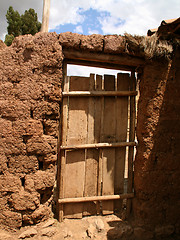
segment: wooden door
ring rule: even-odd
[[[136,145],[134,141],[135,131],[135,97],[137,93],[135,87],[135,75],[134,72],[130,74],[119,73],[116,77],[112,75],[104,75],[103,77],[99,75],[90,74],[90,77],[66,77],[64,85],[62,109],[63,109],[60,153],[59,196],[59,217],[61,221],[64,218],[82,218],[83,216],[99,214],[109,214],[122,211],[122,199],[129,199],[133,197],[132,181],[133,157],[134,146]],[[125,162],[128,161],[128,193],[124,191]],[[128,201],[127,207],[130,208],[130,201]],[[128,127],[130,131],[128,134]]]

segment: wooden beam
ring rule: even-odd
[[[63,49],[63,53],[66,59],[70,60],[83,61],[88,61],[94,64],[94,66],[98,63],[103,67],[107,64],[113,64],[120,65],[124,66],[135,67],[139,66],[144,65],[145,62],[143,58],[130,56],[126,55],[118,54],[116,55],[112,54],[98,53],[90,52],[79,50],[80,51],[75,50]]]
[[[135,96],[131,96],[130,99],[130,122],[129,137],[129,141],[134,141],[135,137],[136,118],[136,100]],[[132,192],[133,186],[133,169],[134,151],[134,147],[130,147],[129,149],[128,156],[128,185],[127,190],[128,192]],[[133,70],[131,73],[131,84],[130,89],[133,90],[131,91],[136,90],[136,78],[135,73]],[[127,218],[130,216],[131,210],[132,201],[130,200],[127,201],[126,218]]]
[[[64,92],[62,93],[63,97],[69,97],[67,96],[74,97],[89,97],[93,96],[97,97],[108,96],[135,96],[139,93],[136,91],[73,91],[69,92]]]
[[[117,142],[115,143],[102,143],[86,144],[74,145],[64,146],[60,146],[60,149],[70,150],[71,149],[83,149],[98,148],[115,148],[120,147],[133,146],[137,146],[137,143],[135,142]]]
[[[134,197],[134,193],[129,193],[129,194],[113,195],[96,196],[89,197],[85,197],[71,198],[58,199],[58,203],[60,204],[69,203],[78,203],[82,202],[99,201],[115,200],[122,199],[132,198]]]

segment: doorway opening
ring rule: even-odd
[[[59,180],[59,197],[58,201],[59,207],[58,211],[60,222],[65,218],[81,218],[84,216],[101,214],[103,215],[116,213],[129,215],[131,207],[131,200],[134,196],[133,189],[133,170],[134,150],[136,145],[135,138],[136,110],[136,98],[137,94],[136,87],[136,75],[134,70],[126,72],[124,71],[99,68],[93,68],[83,67],[83,70],[75,66],[68,67],[67,63],[64,67],[64,77],[62,111],[60,141],[60,162],[58,178]],[[82,74],[84,70],[87,75]]]

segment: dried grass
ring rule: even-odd
[[[151,59],[151,58],[158,57],[163,57],[168,58],[170,57],[172,52],[173,52],[173,46],[166,41],[164,40],[159,40],[156,34],[155,34],[150,37],[145,37],[143,38],[141,43],[144,49],[144,52],[147,57]]]
[[[170,58],[173,51],[173,46],[170,44],[165,40],[159,40],[156,34],[154,34],[150,37],[142,36],[136,36],[138,35],[133,36],[129,34],[126,33],[125,35],[126,41],[129,46],[129,49],[133,48],[133,52],[136,48],[136,52],[138,50],[140,54],[145,56],[147,59],[160,58]]]

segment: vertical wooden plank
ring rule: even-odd
[[[58,182],[57,182],[59,190],[58,198],[63,198],[64,196],[64,184],[65,166],[66,162],[65,153],[67,151],[61,149],[58,158],[59,159],[60,157],[60,166],[58,166]],[[68,115],[68,98],[63,98],[61,107],[62,106],[61,125],[61,133],[59,144],[59,147],[61,144],[66,145],[67,128],[68,122],[67,123]],[[63,91],[69,92],[69,80],[70,80],[67,76],[67,64],[64,63],[63,68],[64,74],[63,78],[64,82]],[[62,221],[64,216],[64,205],[62,204],[60,204],[58,208],[59,216],[59,221]]]
[[[102,140],[103,126],[103,122],[104,104],[104,97],[97,97],[99,98],[95,98],[95,137],[95,143],[100,143]],[[98,152],[98,168],[97,185],[98,183],[97,190],[97,195],[100,196],[102,195],[102,149],[99,149]],[[96,91],[100,91],[103,90],[103,80],[101,75],[96,75],[96,88],[95,86]],[[97,214],[101,214],[101,207],[102,203],[98,201],[97,204]]]
[[[128,97],[117,97],[116,100],[116,116],[115,114],[116,122],[116,141],[119,142],[126,142],[127,140],[128,117]],[[126,151],[126,147],[122,148],[116,148],[115,151],[116,154],[115,159],[115,194],[122,194],[124,191],[124,177],[125,167]],[[130,82],[130,78],[129,74],[121,73],[120,72],[117,76],[117,90],[120,91],[128,91],[129,89]],[[122,206],[123,200],[119,200],[114,202],[114,211],[120,213],[122,210]]]
[[[67,151],[66,156],[65,182],[64,193],[64,197],[83,197],[84,192],[85,170],[85,150],[77,150],[73,151]],[[67,144],[69,145],[86,143],[87,138],[87,134],[88,98],[79,97],[81,98],[69,98],[69,106],[68,123]],[[64,213],[67,218],[82,218],[83,208],[83,203],[79,203],[71,204],[69,203],[64,205]],[[77,91],[75,90],[83,91],[89,89],[89,78],[85,77],[70,77],[70,91]]]
[[[101,142],[101,135],[103,131],[103,124],[102,119],[103,121],[102,108],[102,102],[104,105],[104,97],[94,97],[95,101],[95,128],[94,132],[95,136],[95,143],[97,143]],[[103,80],[101,75],[96,75],[96,83],[95,90],[97,91],[101,91],[103,86],[102,87],[102,82]]]
[[[88,149],[84,151],[86,151],[85,170],[85,182],[84,195],[85,197],[92,196],[96,196],[97,194],[97,166],[98,154],[97,156],[98,150],[94,149]],[[88,100],[88,117],[87,138],[87,143],[94,143],[95,141],[94,129],[95,121],[95,98],[93,97],[89,97]],[[94,202],[86,202],[88,203],[84,203],[83,214],[83,216],[91,215],[95,215],[96,213],[96,203]],[[90,74],[90,78],[89,91],[95,90],[95,78],[94,74]]]
[[[114,193],[114,178],[115,156],[115,149],[113,148],[111,149],[104,149],[103,152],[103,184],[102,195],[113,195]],[[115,97],[105,97],[104,100],[104,114],[103,119],[104,117],[103,126],[103,142],[115,142],[115,133],[116,129],[115,127],[116,123],[115,116]],[[115,76],[109,75],[104,75],[104,90],[111,91],[115,90]],[[112,214],[114,209],[114,205],[113,201],[109,200],[111,201],[106,201],[102,202],[102,210],[103,214]]]
[[[65,189],[64,197],[66,198],[83,197],[84,186],[85,168],[85,151],[83,150],[76,150],[74,151],[67,151],[66,161],[65,182],[64,191]],[[83,203],[67,203],[69,204],[64,204],[64,214],[66,218],[82,218],[83,207]]]
[[[129,137],[129,141],[134,141],[135,139],[135,128],[136,110],[136,98],[135,96],[131,96],[130,99],[130,122]],[[128,183],[127,192],[129,193],[133,191],[133,167],[134,151],[134,147],[129,147],[128,160]],[[132,91],[136,90],[136,80],[135,71],[132,71],[131,74],[130,90]],[[131,210],[131,206],[132,200],[130,199],[127,200],[127,206],[126,215],[127,219],[130,214]]]

